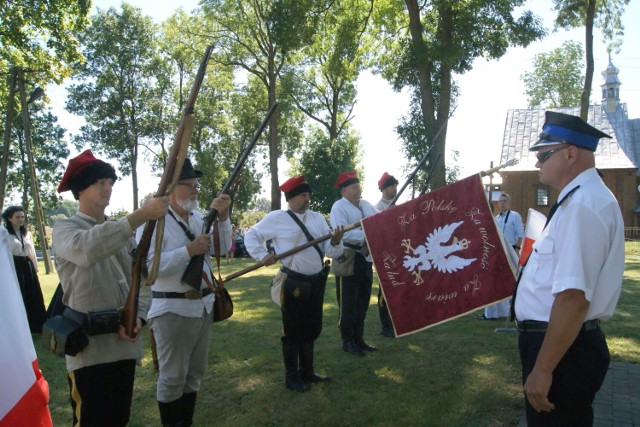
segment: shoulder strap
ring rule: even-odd
[[[308,241],[313,241],[314,239],[306,227],[299,219],[291,210],[292,209],[288,209],[287,212],[296,223],[301,229],[305,235]],[[324,262],[324,255],[322,251],[317,244],[312,246],[314,247],[314,248],[318,253],[321,259],[321,262]]]

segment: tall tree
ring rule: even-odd
[[[353,169],[357,166],[359,143],[350,126],[356,95],[355,82],[360,72],[364,68],[368,50],[371,46],[367,31],[373,8],[373,0],[337,0],[319,17],[313,43],[302,49],[292,62],[285,75],[289,81],[290,95],[294,103],[311,121],[300,160],[292,170],[297,174],[304,174],[314,190],[313,208],[327,213],[335,199],[334,181],[341,172]]]
[[[40,202],[44,211],[54,209],[58,205],[59,201],[56,191],[57,185],[60,181],[65,166],[59,161],[68,157],[69,151],[64,140],[64,129],[57,125],[57,119],[45,105],[43,99],[30,104],[30,123],[34,165],[38,177]],[[12,202],[21,204],[29,216],[30,223],[35,224],[32,204],[31,177],[28,161],[27,148],[24,137],[24,123],[21,116],[14,118],[12,138],[14,142],[9,152],[6,194]]]
[[[602,30],[605,43],[608,43],[609,50],[617,50],[621,44],[624,28],[622,24],[621,17],[629,0],[554,0],[554,8],[558,13],[555,22],[556,26],[566,29],[581,27],[585,27],[585,53],[586,65],[583,90],[581,95],[580,110],[580,116],[583,120],[587,120],[594,69],[593,48],[593,31],[594,25]]]
[[[268,147],[268,169],[271,176],[271,197],[272,209],[280,209],[281,203],[278,174],[278,159],[283,152],[298,143],[299,137],[290,119],[283,122],[289,126],[288,130],[280,128],[280,119],[293,111],[286,104],[286,100],[279,99],[281,71],[291,55],[302,46],[310,41],[314,29],[316,9],[316,2],[320,5],[326,3],[319,0],[249,0],[240,2],[228,0],[203,0],[201,4],[204,13],[211,23],[212,30],[211,37],[216,39],[222,52],[215,58],[222,63],[234,66],[240,73],[254,78],[262,84],[264,89],[264,112],[277,102],[281,106],[270,122],[267,135]]]
[[[149,120],[153,96],[153,88],[156,81],[155,74],[158,70],[156,52],[156,27],[150,18],[142,15],[139,9],[123,3],[119,12],[114,7],[104,11],[99,10],[93,18],[91,27],[81,36],[87,61],[80,67],[77,76],[80,83],[70,85],[66,110],[85,117],[86,124],[80,128],[81,134],[72,138],[76,147],[90,146],[118,161],[119,171],[125,175],[131,175],[133,188],[133,209],[138,208],[138,180],[137,167],[141,142],[147,136],[148,128],[145,123]]]
[[[361,146],[352,128],[347,132],[342,132],[339,137],[330,142],[328,136],[319,127],[315,127],[311,131],[299,157],[291,159],[291,175],[304,174],[312,189],[311,207],[318,212],[328,214],[334,202],[340,197],[334,185],[336,179],[340,173],[350,170],[356,170],[358,165],[362,160],[360,152]],[[358,170],[358,176],[363,177],[363,170]]]
[[[544,34],[540,21],[530,11],[524,11],[520,17],[514,17],[514,9],[523,4],[525,0],[467,0],[463,1],[443,0],[420,2],[416,0],[405,0],[406,11],[395,1],[382,1],[377,4],[377,23],[383,32],[377,39],[381,42],[379,65],[384,77],[391,81],[396,90],[406,87],[418,89],[422,125],[425,132],[414,140],[404,142],[424,148],[410,151],[425,153],[428,146],[434,145],[434,153],[445,154],[446,124],[455,103],[455,84],[453,77],[455,73],[462,74],[472,69],[473,61],[476,57],[496,59],[504,55],[509,46],[526,46]],[[446,184],[446,166],[444,160],[436,166],[432,179],[433,188],[438,188]],[[433,141],[435,134],[443,128],[437,140]]]
[[[21,0],[0,1],[0,38],[2,45],[0,52],[0,72],[5,73],[10,65],[19,66],[29,70],[37,70],[38,78],[34,80],[41,85],[52,81],[58,83],[71,74],[71,65],[82,59],[76,33],[85,29],[89,23],[88,16],[91,5],[91,0],[47,0],[41,1]]]
[[[528,97],[529,107],[555,108],[565,106],[575,106],[580,105],[584,78],[582,70],[583,47],[579,42],[567,41],[562,46],[547,53],[542,53],[534,56],[533,63],[533,72],[525,71],[521,78],[525,86],[525,92]]]

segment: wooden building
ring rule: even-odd
[[[640,201],[638,169],[640,158],[640,119],[628,119],[626,104],[620,102],[620,82],[618,78],[619,71],[610,60],[608,67],[603,73],[604,79],[602,86],[602,104],[589,106],[588,123],[613,137],[601,139],[595,154],[596,166],[603,176],[603,180],[616,197],[620,205],[626,227],[640,227]],[[512,159],[518,159],[518,164],[499,171],[502,181],[501,188],[512,197],[511,209],[521,213],[524,220],[530,207],[547,215],[550,208],[557,199],[557,192],[539,181],[535,152],[530,152],[529,148],[537,141],[545,119],[545,109],[516,109],[507,111],[500,165]],[[580,116],[580,107],[564,107],[552,110],[564,113]]]

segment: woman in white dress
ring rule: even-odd
[[[7,241],[9,245],[9,249],[12,253],[22,296],[27,314],[31,333],[38,333],[42,332],[42,326],[46,319],[46,312],[41,289],[37,273],[38,269],[35,251],[31,235],[27,230],[25,226],[25,213],[23,208],[19,206],[10,206],[3,212],[2,216],[9,234]]]

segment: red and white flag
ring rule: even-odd
[[[522,243],[522,248],[519,260],[519,266],[522,267],[525,263],[532,251],[533,244],[540,236],[546,222],[546,216],[540,212],[530,208],[528,211],[525,229],[525,237]]]
[[[386,210],[361,220],[397,337],[409,334],[438,324],[508,297],[512,294],[515,281],[515,271],[509,261],[484,192],[480,176],[475,175]]]
[[[25,310],[15,272],[13,259],[7,248],[5,241],[7,234],[5,229],[1,226],[0,235],[0,275],[4,278],[3,283],[2,298],[0,298],[0,427],[49,427],[53,425],[48,407],[49,395],[48,384],[41,373],[31,335]]]

